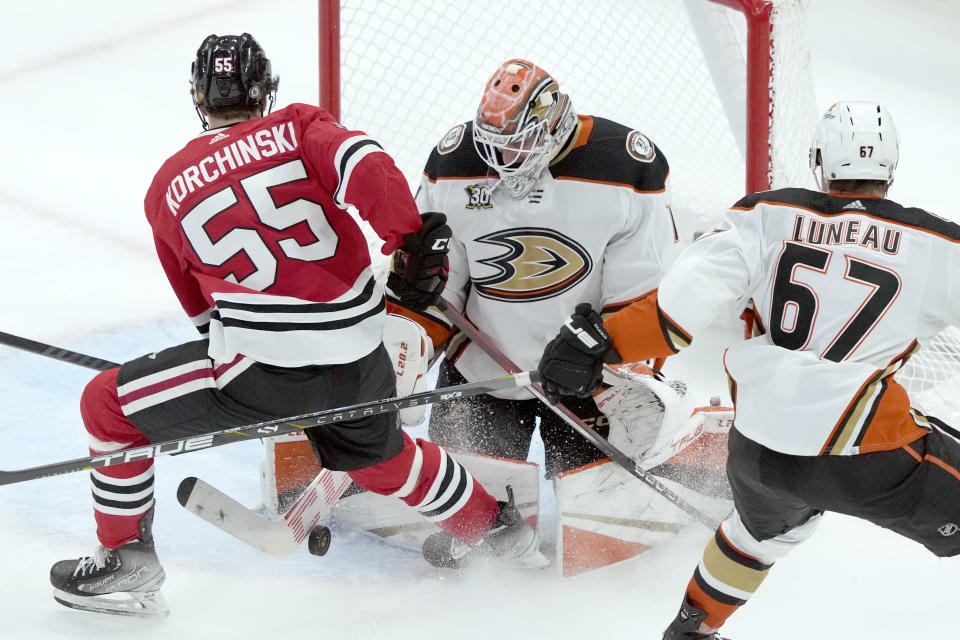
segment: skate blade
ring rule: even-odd
[[[422,550],[424,558],[434,567],[459,571],[478,566],[489,566],[501,569],[538,569],[550,566],[551,562],[539,549],[539,536],[533,532],[532,539],[528,541],[526,548],[515,555],[506,557],[498,554],[482,544],[472,547],[451,538],[448,533],[444,532],[428,537]]]
[[[522,562],[522,568],[544,568],[550,566],[551,562],[548,557],[538,550],[533,554],[524,558]]]
[[[499,566],[503,568],[516,569],[538,569],[546,567],[550,565],[550,561],[540,550],[540,535],[534,530],[530,529],[528,533],[531,537],[523,543],[518,544],[511,555],[506,557],[502,556],[497,557],[496,561]]]
[[[490,561],[498,567],[505,569],[540,569],[550,566],[551,562],[541,551],[537,550],[532,552],[528,552],[522,556],[514,558],[491,558]]]
[[[507,557],[485,552],[481,549],[476,552],[455,560],[450,567],[459,570],[481,567],[487,567],[499,570],[522,570],[541,569],[551,565],[550,559],[537,549],[529,550],[520,555],[512,557]]]
[[[126,592],[104,595],[82,596],[68,593],[58,589],[54,589],[54,599],[59,603],[69,608],[98,613],[130,617],[147,618],[162,618],[169,616],[169,606],[160,591],[144,592]]]

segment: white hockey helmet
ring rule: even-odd
[[[817,126],[810,150],[810,167],[822,189],[829,180],[875,180],[891,184],[899,153],[899,138],[893,119],[883,106],[875,102],[848,101],[836,103],[829,108]]]
[[[512,59],[503,64],[488,81],[474,121],[473,138],[475,149],[485,163],[499,173],[501,183],[507,186],[513,196],[519,198],[524,196],[534,188],[542,172],[560,149],[576,126],[577,116],[567,95],[560,92],[556,80],[540,67],[522,59]]]

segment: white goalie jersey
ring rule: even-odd
[[[749,195],[730,210],[719,227],[690,246],[664,280],[658,292],[659,323],[664,334],[678,347],[676,336],[694,337],[720,313],[733,314],[751,303],[761,335],[730,347],[723,357],[736,407],[736,428],[746,436],[774,450],[795,455],[845,455],[897,448],[925,434],[926,418],[910,408],[906,392],[893,375],[922,344],[947,325],[960,320],[960,226],[917,208],[906,208],[886,199],[826,194],[796,188]]]
[[[495,186],[497,178],[474,150],[471,122],[455,126],[431,153],[416,199],[420,212],[437,211],[444,213],[453,232],[450,254],[450,274],[444,297],[464,314],[522,369],[535,369],[544,348],[577,304],[585,301],[606,312],[615,311],[655,289],[679,250],[667,186],[668,164],[661,152],[644,134],[605,119],[581,115],[578,129],[530,194],[519,200]],[[477,346],[457,338],[452,341],[447,355],[468,381],[500,376],[504,371]],[[429,312],[433,326],[431,336],[451,328],[441,314]],[[531,397],[525,389],[517,389],[499,395],[511,398]]]

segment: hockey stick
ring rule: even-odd
[[[540,400],[551,410],[611,459],[632,475],[696,520],[712,529],[716,529],[720,523],[684,499],[653,476],[642,469],[628,456],[600,435],[563,404],[550,402],[545,396],[542,388],[535,379],[527,386],[531,393]],[[451,322],[507,372],[515,374],[520,371],[518,367],[458,310],[442,299],[437,306]]]
[[[225,429],[124,450],[17,470],[0,470],[0,485],[8,484],[169,455],[192,452],[241,441],[286,434],[295,431],[354,419],[358,417],[393,412],[405,408],[524,386],[538,381],[538,372],[519,372],[509,376],[437,389],[401,397],[374,400],[353,405],[271,420],[235,428]]]
[[[50,345],[29,339],[2,332],[0,332],[0,344],[59,360],[98,371],[103,371],[120,366],[119,364],[84,354]]]
[[[244,506],[228,495],[200,479],[193,477],[185,478],[178,487],[177,498],[183,507],[228,534],[274,557],[283,558],[292,554],[312,531],[321,518],[329,513],[336,502],[352,482],[347,473],[323,468],[282,518],[272,519],[263,517],[254,510]],[[311,553],[324,554],[330,539],[320,538],[320,549],[315,549],[311,540]]]
[[[295,551],[322,517],[327,514],[352,481],[347,474],[323,469],[281,519],[265,519],[206,482],[194,477],[185,478],[179,485],[177,496],[180,503],[188,510],[234,537],[275,557],[287,557]],[[121,366],[113,362],[6,333],[0,331],[0,344],[5,345],[91,369],[102,371]]]

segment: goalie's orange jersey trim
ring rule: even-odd
[[[425,314],[417,312],[387,300],[386,304],[388,313],[404,316],[417,323],[425,330],[429,338],[431,339],[435,349],[439,349],[454,333],[453,329],[443,325],[438,321]]]

